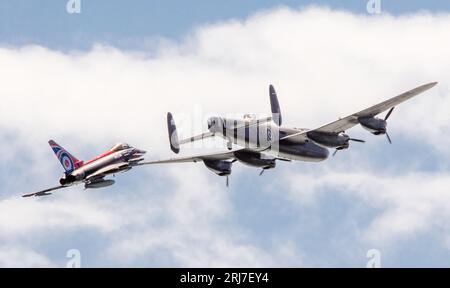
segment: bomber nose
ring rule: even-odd
[[[323,159],[327,159],[329,155],[329,150],[325,148],[322,150],[321,157]]]
[[[212,118],[208,118],[207,122],[208,130],[211,129],[212,125]]]

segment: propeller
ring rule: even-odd
[[[392,107],[388,112],[385,117],[384,119],[385,121],[389,118],[395,107]]]
[[[291,159],[281,158],[276,158],[276,160],[278,160],[286,162],[292,162],[292,160]]]
[[[388,112],[385,117],[384,119],[385,121],[389,118],[395,107],[392,107]],[[388,141],[391,145],[392,143],[392,142],[390,137],[388,133],[387,134],[387,130],[385,133]]]
[[[349,138],[348,141],[352,141],[360,143],[365,143],[366,141],[361,139],[351,138]],[[348,148],[348,146],[346,147],[340,147],[336,148],[333,154],[332,153],[333,158],[339,150],[342,150]]]
[[[388,133],[387,132],[385,133],[388,140],[391,145],[392,143],[391,139]]]
[[[226,187],[229,187],[229,177],[227,174],[226,179]]]
[[[367,141],[360,139],[350,138],[349,141],[352,141],[361,143],[365,143]]]
[[[273,168],[271,167],[265,167],[263,168],[262,168],[259,174],[259,176],[263,176],[261,175],[263,174],[265,170]]]

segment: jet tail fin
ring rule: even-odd
[[[276,92],[272,84],[269,87],[270,101],[272,114],[272,118],[275,123],[279,126],[282,124],[282,120],[281,111],[279,103]]]
[[[82,166],[83,162],[79,160],[62,147],[52,140],[48,142],[53,151],[61,164],[65,170],[67,174]]]
[[[180,149],[179,141],[176,128],[175,122],[171,113],[169,112],[167,115],[167,121],[168,131],[169,137],[170,147],[173,152],[177,154],[179,153]]]

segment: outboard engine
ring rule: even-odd
[[[372,134],[377,135],[381,135],[385,134],[390,144],[392,144],[391,138],[387,132],[387,121],[393,111],[395,107],[392,107],[388,112],[386,115],[384,119],[382,119],[374,117],[360,117],[359,116],[358,121],[363,127],[364,128],[372,133]]]
[[[358,119],[359,123],[367,130],[371,132],[372,134],[377,135],[383,134],[386,133],[387,122],[384,120],[379,118],[369,117],[361,117],[359,118]]]

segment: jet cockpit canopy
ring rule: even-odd
[[[110,149],[110,151],[114,151],[114,152],[127,149],[131,148],[131,146],[126,143],[119,143],[115,145]]]

